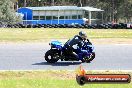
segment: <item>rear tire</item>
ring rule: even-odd
[[[59,60],[58,55],[56,50],[51,50],[53,49],[49,50],[45,53],[45,60],[49,63],[54,63],[58,61]]]

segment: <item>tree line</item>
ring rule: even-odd
[[[113,22],[111,21],[120,22],[131,22],[132,20],[132,0],[18,0],[20,8],[21,7],[25,6],[23,5],[28,6],[53,6],[51,5],[59,6],[67,5],[70,6],[68,5],[72,6],[70,5],[74,6],[72,5],[77,6],[90,6],[102,9],[103,11],[104,9],[104,22]],[[25,3],[27,4],[24,4]]]
[[[18,19],[15,15],[14,7],[13,7],[14,5],[12,4],[18,4],[19,9],[21,7],[28,7],[35,6],[33,7],[44,6],[54,6],[52,5],[59,6],[64,6],[62,5],[69,6],[89,6],[97,8],[104,10],[104,17],[103,15],[104,22],[113,22],[111,21],[120,22],[132,22],[132,0],[0,0],[0,21],[2,20],[6,20],[11,21],[11,19],[13,19],[12,21],[18,20]]]

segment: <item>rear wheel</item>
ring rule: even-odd
[[[59,60],[59,56],[57,51],[55,50],[51,50],[53,49],[49,50],[45,53],[45,60],[49,63],[54,63],[58,61]]]

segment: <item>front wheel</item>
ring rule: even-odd
[[[95,52],[92,52],[91,55],[90,61],[92,61],[95,57]]]
[[[95,57],[95,52],[93,52],[89,55],[91,56],[86,56],[85,55],[84,60],[86,63],[90,63]]]
[[[58,61],[59,60],[59,56],[57,51],[55,50],[51,50],[53,49],[49,50],[45,53],[45,60],[49,63],[54,63]]]

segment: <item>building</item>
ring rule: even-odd
[[[94,11],[103,11],[103,10],[95,8],[89,7],[85,7],[69,6],[49,6],[45,7],[23,7],[18,9],[18,13],[22,13],[24,15],[23,20],[24,24],[82,24],[84,23],[84,19],[82,18],[85,18],[85,12],[88,11],[89,15],[88,19],[90,23],[88,24],[91,24],[91,12]]]

